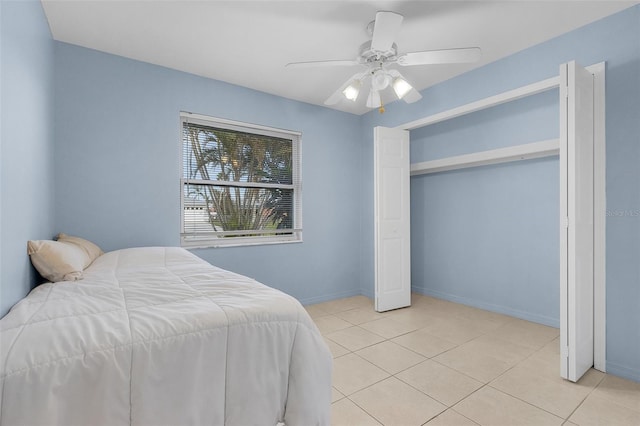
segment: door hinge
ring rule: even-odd
[[[560,96],[566,99],[568,99],[568,86],[562,86],[561,84],[560,89]]]
[[[569,357],[569,347],[567,346],[562,346],[561,349],[561,354],[562,358],[566,358],[565,359]]]
[[[563,225],[565,229],[568,229],[569,227],[569,220],[568,216],[565,216],[563,221]]]

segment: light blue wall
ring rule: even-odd
[[[50,239],[53,235],[53,83],[53,42],[41,3],[37,1],[0,1],[1,35],[1,104],[0,199],[0,316],[4,315],[15,302],[26,295],[39,278],[31,266],[26,251],[26,244],[29,239]]]
[[[558,210],[557,159],[548,158],[539,160],[443,173],[412,178],[412,278],[414,288],[419,291],[552,324],[558,321],[558,269],[557,214]],[[378,125],[393,126],[556,75],[560,64],[574,59],[585,66],[606,60],[607,212],[607,368],[609,372],[640,381],[640,194],[640,5],[445,82],[422,92],[423,100],[413,105],[393,102],[382,117],[374,110],[363,117],[362,134],[364,149],[363,184],[372,179],[372,127]],[[549,103],[554,94],[545,94],[412,132],[412,162],[501,146],[545,139],[558,135],[557,107]],[[373,265],[372,232],[365,232],[362,256],[363,272],[362,293],[373,293]],[[363,228],[373,230],[372,192],[369,188],[363,202]]]
[[[349,182],[360,182],[361,170],[359,120],[356,116],[277,97],[240,87],[63,43],[56,43],[56,205],[56,228],[62,232],[84,236],[107,250],[136,246],[161,245],[179,245],[180,219],[179,114],[181,110],[302,132],[302,155],[304,243],[294,244],[193,250],[196,254],[216,265],[253,277],[266,284],[282,290],[307,303],[358,294],[360,270],[358,258],[360,252],[359,223],[360,187]]]
[[[559,327],[559,293],[558,288],[559,266],[559,165],[556,157],[529,161],[418,176],[411,179],[412,249],[415,260],[412,264],[412,282],[415,291],[505,313],[552,326]],[[416,162],[534,142],[558,137],[558,90],[549,92],[413,131],[411,135],[411,161]]]

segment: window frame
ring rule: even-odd
[[[302,177],[301,132],[242,122],[183,111],[179,115],[179,133],[180,153],[179,157],[180,181],[180,239],[181,247],[189,249],[198,248],[232,247],[292,243],[302,242]],[[281,184],[250,182],[220,181],[196,179],[189,179],[184,177],[184,150],[183,127],[185,122],[210,127],[264,136],[288,139],[292,141],[292,184]],[[231,238],[223,238],[213,235],[209,238],[203,237],[194,237],[185,231],[185,206],[184,187],[189,184],[236,187],[279,188],[293,190],[293,212],[294,220],[292,233],[285,235],[255,236],[246,236]]]

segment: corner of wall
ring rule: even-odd
[[[0,158],[0,207],[2,211],[0,219],[1,246],[0,271],[0,316],[4,315],[12,305],[25,296],[37,284],[38,275],[32,267],[26,252],[27,240],[51,238],[54,231],[53,204],[53,160],[54,140],[53,75],[53,41],[41,2],[37,1],[0,2],[1,36],[1,62],[0,82],[2,94],[0,111],[2,124],[2,154]]]

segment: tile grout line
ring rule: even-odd
[[[360,392],[384,381],[392,377],[393,377],[405,384],[416,390],[422,394],[430,398],[439,403],[446,408],[433,416],[426,421],[423,425],[429,422],[451,408],[448,405],[441,402],[408,384],[393,375],[388,377],[368,386],[353,393],[350,395]],[[348,399],[365,412],[377,421],[384,426],[383,422],[371,413],[367,411],[364,407],[360,406],[357,402],[351,399],[350,396],[345,397]]]
[[[569,420],[578,409],[583,405],[586,400],[600,385],[605,379],[607,377],[606,373],[603,373],[602,377],[598,382],[577,405],[567,417],[564,422],[569,421]]]
[[[591,393],[595,391],[595,390],[606,377],[606,372],[598,382],[586,395],[577,405],[565,419],[563,417],[551,412],[544,408],[534,404],[519,397],[491,385],[495,381],[520,365],[524,362],[529,359],[540,351],[544,349],[544,346],[538,350],[534,352],[529,356],[522,360],[505,371],[487,383],[487,387],[488,386],[495,390],[505,394],[546,412],[556,417],[563,419],[563,425],[584,402]]]
[[[557,418],[562,420],[564,424],[564,422],[568,419],[566,419],[556,414],[551,412],[544,408],[538,406],[517,396],[511,394],[495,387],[491,386],[491,382],[486,384],[488,385],[487,386],[496,391],[520,401],[528,405],[551,415]]]
[[[358,403],[347,396],[346,398],[368,415],[381,425],[385,426],[383,422],[363,407],[358,404]],[[355,393],[359,392],[358,390],[357,392],[353,392]],[[382,382],[380,381],[381,382],[376,382],[378,383]],[[367,388],[362,389],[363,390]]]

